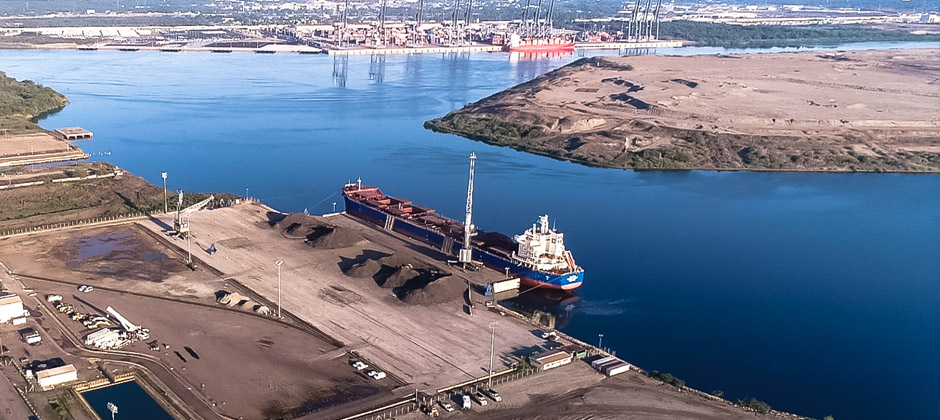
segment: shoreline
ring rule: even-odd
[[[940,173],[940,122],[931,106],[939,96],[930,85],[940,69],[931,59],[935,49],[913,49],[684,56],[599,57],[585,58],[426,122],[425,129],[592,167],[641,170],[689,170],[846,173],[854,172],[891,173]],[[819,81],[802,73],[827,75]],[[682,69],[682,78],[676,78],[675,69]]]
[[[91,228],[114,227],[137,224],[161,215],[167,217],[162,211],[157,211],[150,214],[118,220],[103,221],[99,223],[83,223],[64,228],[68,231],[74,231]],[[747,411],[747,409],[736,404],[732,401],[686,386],[675,386],[679,393],[686,393]],[[585,348],[596,354],[609,355],[610,353],[569,334],[557,332],[563,340]],[[541,328],[526,315],[497,303],[497,311],[501,311],[520,322],[533,327]],[[240,206],[251,206],[256,207],[265,213],[272,212],[280,214],[288,214],[258,200],[246,199]],[[21,232],[6,236],[4,239],[30,237],[37,235],[49,235],[51,230],[45,230]],[[805,418],[790,413],[774,410],[767,416],[780,416],[792,418]],[[632,370],[649,377],[649,372],[627,361]],[[478,383],[487,379],[486,374],[460,383]],[[201,266],[214,271],[219,270],[202,260]],[[362,224],[364,230],[370,227],[353,218],[350,218],[354,223]],[[447,393],[448,386],[437,392],[442,395]],[[245,287],[258,293],[262,293],[247,285]],[[410,243],[415,241],[399,238],[399,240]],[[182,399],[182,396],[174,394],[174,399]],[[108,290],[108,287],[100,286],[101,290]],[[54,227],[53,230],[59,230],[64,227]],[[29,275],[19,274],[27,279]],[[344,212],[330,214],[336,216]],[[173,244],[174,248],[181,245]],[[530,379],[521,379],[523,382]]]
[[[592,168],[618,170],[638,172],[688,172],[695,171],[718,172],[780,173],[820,173],[843,174],[890,174],[931,176],[932,175],[940,175],[940,171],[934,172],[897,170],[893,171],[863,171],[843,169],[833,169],[829,170],[817,169],[791,169],[757,168],[753,169],[739,168],[692,167],[684,168],[625,168],[605,166],[585,160],[580,160],[560,157],[543,150],[520,147],[513,145],[505,145],[498,142],[466,136],[457,132],[440,130],[433,128],[428,128],[437,133],[454,135],[489,145],[509,148],[521,152],[548,158],[558,161],[567,162]]]

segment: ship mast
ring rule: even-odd
[[[472,252],[471,240],[472,226],[472,208],[474,177],[474,169],[476,157],[475,153],[471,153],[470,156],[469,179],[468,185],[466,207],[466,215],[464,227],[464,237],[463,246],[460,250],[458,256],[458,262],[464,265],[472,264]]]

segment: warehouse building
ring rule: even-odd
[[[547,370],[571,363],[572,359],[572,355],[564,351],[551,351],[532,357],[533,366],[534,365],[542,370]]]
[[[7,323],[14,319],[20,318],[24,317],[25,312],[21,298],[17,295],[13,294],[7,294],[5,295],[0,295],[0,323]]]
[[[36,375],[39,385],[43,390],[50,390],[59,385],[77,380],[77,369],[71,364],[39,371]]]

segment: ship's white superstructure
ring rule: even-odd
[[[575,263],[570,251],[566,250],[564,243],[564,234],[549,227],[549,217],[544,215],[539,218],[538,224],[533,226],[522,234],[513,237],[518,244],[517,252],[513,256],[515,262],[532,269],[548,272],[561,272],[578,271],[579,267]]]

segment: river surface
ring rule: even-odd
[[[462,219],[469,152],[478,153],[474,221],[481,228],[515,234],[530,226],[541,213],[551,215],[586,274],[579,300],[566,308],[562,330],[595,344],[603,333],[603,346],[646,369],[669,372],[704,391],[722,390],[728,398],[757,397],[775,408],[815,417],[834,415],[836,419],[936,419],[940,405],[940,175],[709,172],[637,172],[586,167],[426,131],[421,123],[579,58],[579,54],[538,61],[512,60],[507,54],[433,55],[334,58],[323,55],[35,51],[0,51],[0,68],[15,78],[36,80],[69,96],[69,107],[41,122],[47,129],[79,125],[95,132],[95,139],[79,145],[99,160],[108,160],[159,186],[162,171],[168,171],[170,189],[246,193],[284,211],[329,212],[341,208],[340,185],[358,177],[392,195],[402,196]],[[912,44],[861,44],[848,48],[908,47]],[[669,50],[679,54],[730,52],[716,49]]]
[[[117,412],[113,418],[118,419],[151,420],[174,420],[137,382],[132,381],[83,393],[82,395],[101,419],[112,419],[112,414],[108,407],[108,403],[114,404],[117,408]]]

